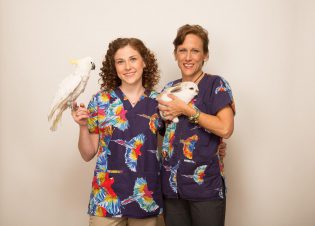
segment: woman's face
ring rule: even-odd
[[[208,59],[208,54],[205,54],[203,50],[203,43],[201,38],[193,34],[188,34],[185,38],[184,42],[180,45],[178,46],[176,51],[175,54],[175,58],[181,71],[183,77],[193,77],[201,72],[204,61]]]
[[[130,45],[125,46],[125,47],[118,49],[114,56],[115,65],[116,71],[118,75],[122,82],[122,85],[131,85],[142,84],[142,78],[143,70],[145,66],[145,63],[139,52],[131,47]]]

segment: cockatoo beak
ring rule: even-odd
[[[71,61],[70,59],[70,64],[72,64],[77,65],[78,63],[78,61],[73,59]]]

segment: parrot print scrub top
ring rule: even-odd
[[[221,199],[225,198],[223,180],[223,163],[220,159],[217,153],[217,148],[222,138],[201,127],[197,124],[190,122],[186,116],[179,116],[179,123],[173,123],[167,124],[162,146],[162,190],[165,198],[179,198],[187,200],[198,201]],[[212,115],[216,115],[221,109],[229,105],[234,109],[234,105],[231,88],[225,79],[221,77],[206,74],[198,84],[199,93],[189,104],[196,107],[202,112]],[[180,79],[167,84],[166,88],[182,81]]]
[[[137,104],[133,107],[127,98],[119,88],[109,92],[99,92],[93,97],[88,106],[90,114],[88,121],[89,132],[99,134],[99,145],[97,155],[96,165],[93,178],[88,213],[93,216],[110,217],[121,217],[142,218],[155,216],[163,212],[161,189],[160,172],[161,165],[157,146],[157,134],[164,129],[164,124],[158,115],[157,101],[155,99],[158,93],[154,91],[146,91],[141,97]]]

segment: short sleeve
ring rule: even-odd
[[[97,95],[94,95],[88,105],[89,116],[88,121],[88,129],[90,133],[94,133],[98,134],[99,133],[98,118],[98,100]]]
[[[213,87],[211,92],[211,96],[212,114],[215,115],[222,109],[227,106],[230,105],[235,115],[235,105],[231,88],[228,82],[223,78],[218,76],[214,81],[213,83]]]

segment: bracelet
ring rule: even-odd
[[[195,106],[193,107],[196,111],[196,113],[188,118],[190,122],[195,123],[193,124],[198,124],[198,120],[200,115],[200,110],[196,107]]]

